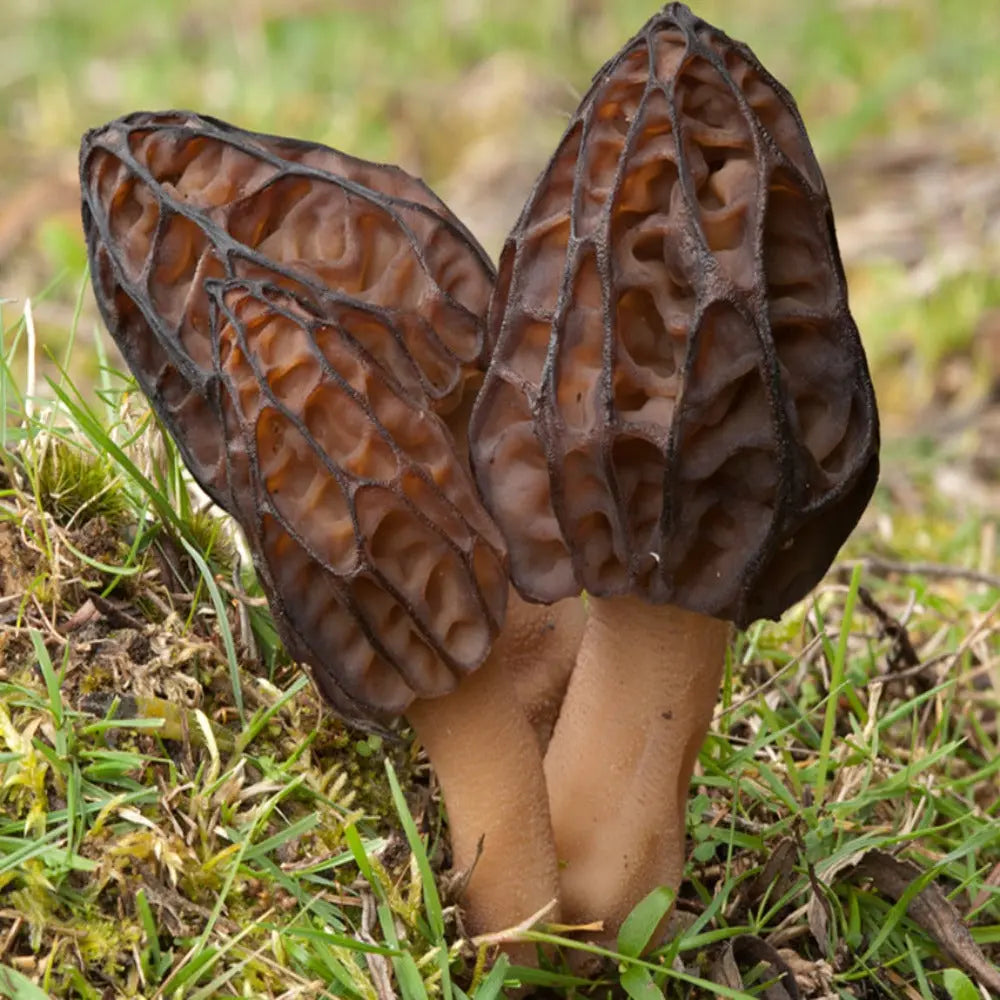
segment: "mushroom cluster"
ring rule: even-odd
[[[826,188],[792,99],[748,51],[677,3],[653,17],[597,75],[505,244],[498,275],[469,231],[427,187],[398,168],[369,163],[312,143],[252,133],[189,112],[135,113],[86,134],[81,149],[83,220],[96,298],[108,329],[201,488],[243,528],[281,637],[340,715],[367,726],[404,714],[429,754],[446,800],[455,867],[470,872],[463,900],[471,930],[501,930],[541,913],[573,923],[603,922],[606,940],[647,891],[682,877],[686,789],[714,707],[731,626],[778,615],[817,583],[869,500],[878,473],[878,416],[863,351],[850,313]]]

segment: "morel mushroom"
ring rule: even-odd
[[[311,664],[319,687],[341,711],[358,705],[383,715],[405,712],[435,765],[449,812],[456,866],[472,870],[480,837],[484,847],[468,886],[469,919],[473,928],[497,929],[528,917],[556,896],[556,879],[540,752],[505,665],[506,647],[522,642],[515,622],[500,630],[508,588],[502,540],[481,507],[443,422],[405,395],[361,355],[333,324],[314,316],[276,287],[232,279],[213,289],[218,301],[215,330],[230,481],[252,491],[252,501],[240,503],[243,526],[287,647],[298,659]],[[509,865],[528,879],[511,878]]]
[[[652,18],[596,76],[505,245],[489,313],[493,357],[472,417],[469,446],[478,487],[508,544],[513,582],[526,599],[548,603],[585,589],[591,597],[584,640],[545,762],[561,877],[563,919],[574,923],[601,920],[610,938],[635,903],[658,884],[678,887],[683,870],[685,801],[692,770],[712,714],[731,625],[779,615],[817,583],[870,499],[878,474],[878,416],[864,353],[851,316],[826,187],[793,100],[748,51],[676,3]]]
[[[397,169],[368,164],[312,144],[256,135],[186,113],[136,114],[86,135],[81,152],[83,216],[97,300],[109,329],[198,482],[245,530],[282,639],[293,655],[311,666],[319,688],[341,714],[355,721],[405,712],[431,755],[449,810],[455,865],[473,871],[465,894],[471,928],[495,930],[524,919],[556,897],[557,880],[539,745],[504,667],[505,649],[525,646],[525,624],[543,616],[523,612],[502,628],[509,587],[504,543],[477,498],[462,453],[442,419],[462,411],[466,386],[478,384],[486,348],[484,316],[493,276],[489,262],[467,231],[424,186]]]

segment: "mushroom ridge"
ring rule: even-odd
[[[505,244],[487,321],[496,347],[470,423],[471,460],[482,497],[508,541],[513,582],[527,599],[548,602],[585,590],[596,597],[632,593],[745,625],[757,617],[777,617],[816,583],[866,506],[878,474],[878,418],[867,363],[848,305],[828,194],[793,99],[749,51],[678,4],[671,4],[650,20],[596,76]]]

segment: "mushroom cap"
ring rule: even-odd
[[[220,378],[228,480],[235,499],[233,512],[247,536],[281,636],[294,656],[310,664],[323,694],[345,715],[388,715],[403,712],[413,699],[446,695],[486,657],[504,616],[508,587],[503,540],[477,497],[473,483],[441,418],[401,391],[337,324],[318,316],[277,284],[241,279],[209,283],[215,361]]]
[[[487,351],[485,316],[493,275],[487,257],[453,215],[424,185],[397,168],[370,164],[317,145],[250,133],[186,112],[131,115],[85,135],[81,152],[83,216],[96,298],[111,334],[200,486],[243,527],[283,641],[294,657],[310,664],[320,688],[341,714],[355,721],[401,713],[414,699],[444,695],[484,660],[504,617],[508,588],[504,542],[480,502],[465,463],[444,418],[481,379]]]
[[[229,507],[210,352],[208,280],[263,276],[292,288],[321,315],[338,316],[346,307],[377,343],[376,352],[411,392],[416,386],[437,413],[446,413],[458,407],[467,388],[477,389],[488,354],[484,318],[493,280],[492,264],[466,228],[424,184],[398,168],[370,163],[313,143],[254,133],[186,111],[136,112],[85,134],[80,155],[83,224],[97,301],[108,328],[146,395],[177,442],[197,481],[219,505]]]
[[[878,419],[866,358],[850,312],[828,194],[793,99],[746,49],[675,3],[658,14],[598,73],[506,242],[490,307],[488,338],[497,344],[470,423],[470,454],[481,495],[507,539],[514,585],[529,600],[551,602],[583,589],[596,596],[631,594],[745,624],[759,616],[776,617],[817,583],[870,499],[878,474]]]

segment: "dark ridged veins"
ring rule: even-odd
[[[758,617],[776,617],[817,583],[868,502],[878,475],[878,418],[867,363],[849,307],[828,194],[794,101],[748,50],[675,3],[656,16],[598,73],[506,242],[489,311],[490,338],[497,345],[469,427],[471,454],[479,490],[508,542],[514,584],[526,598],[550,602],[583,590],[600,597],[632,593],[745,624]]]
[[[424,185],[397,168],[371,164],[314,144],[250,133],[187,112],[137,113],[86,134],[81,151],[83,219],[97,301],[111,334],[201,487],[245,529],[282,638],[293,654],[311,665],[320,687],[342,713],[354,719],[400,712],[415,698],[444,694],[484,659],[503,619],[507,589],[504,543],[479,502],[462,456],[465,427],[448,430],[447,421],[479,383],[488,353],[485,314],[494,275],[489,261],[464,227]]]

